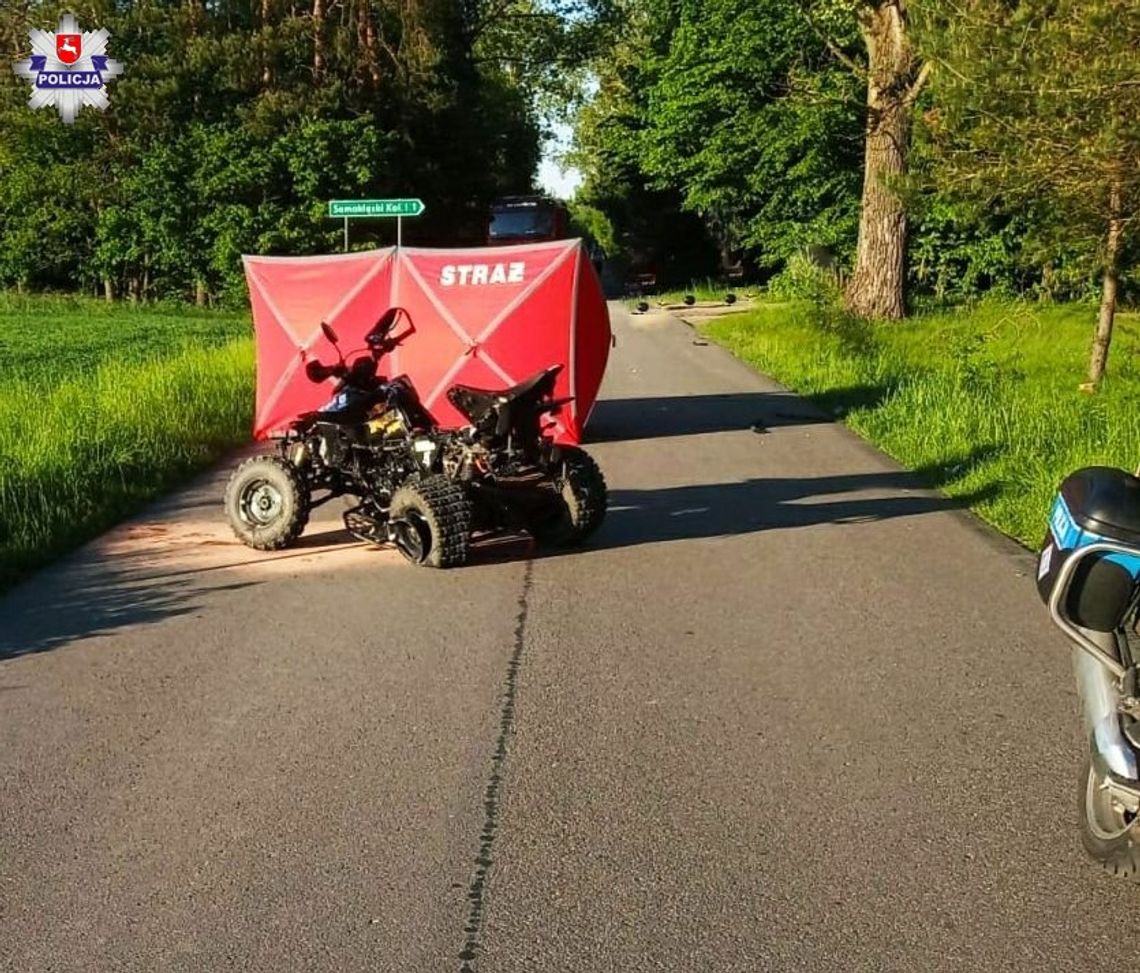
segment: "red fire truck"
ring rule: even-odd
[[[569,215],[567,207],[559,201],[550,197],[532,195],[528,196],[507,196],[496,199],[490,208],[486,237],[486,244],[494,246],[562,239],[568,237]]]

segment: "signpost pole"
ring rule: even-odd
[[[344,252],[348,252],[349,246],[349,221],[347,215],[344,219]]]

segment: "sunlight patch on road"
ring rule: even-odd
[[[220,520],[208,520],[136,522],[113,531],[91,544],[91,553],[109,567],[127,571],[132,577],[157,579],[175,574],[226,571],[262,577],[324,572],[365,565],[372,566],[399,563],[400,557],[394,550],[381,548],[356,540],[334,522],[316,524],[292,547],[276,552],[261,552],[246,547],[235,538],[227,525]]]

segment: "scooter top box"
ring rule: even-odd
[[[1060,549],[1070,550],[1103,540],[1137,548],[1137,557],[1111,554],[1110,558],[1134,569],[1133,574],[1140,573],[1140,478],[1113,467],[1087,467],[1072,474],[1063,481],[1053,506],[1050,521],[1050,530]]]
[[[1039,558],[1037,581],[1039,593],[1044,601],[1049,602],[1062,565],[1078,550],[1101,541],[1112,542],[1136,551],[1095,555],[1078,568],[1062,611],[1074,623],[1100,631],[1110,630],[1118,624],[1131,599],[1134,584],[1140,576],[1140,479],[1125,471],[1109,467],[1088,467],[1077,471],[1064,480],[1053,503],[1048,534]]]

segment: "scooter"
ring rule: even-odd
[[[1083,726],[1090,749],[1081,774],[1078,799],[1081,840],[1086,852],[1111,873],[1140,883],[1140,647],[1129,643],[1128,630],[1137,631],[1140,615],[1140,476],[1115,468],[1097,466],[1078,469],[1062,482],[1052,504],[1049,527],[1038,559],[1037,586],[1054,622],[1073,644],[1072,659]]]

